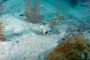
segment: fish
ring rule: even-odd
[[[25,14],[21,14],[18,16],[25,16],[26,18],[26,15]]]

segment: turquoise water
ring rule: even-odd
[[[79,43],[80,41],[81,46],[77,46],[78,48],[85,47],[85,49],[78,52],[78,51],[76,52],[81,53],[83,50],[83,52],[84,53],[80,54],[75,53],[72,57],[72,59],[69,59],[70,57],[68,59],[64,58],[64,60],[70,60],[74,59],[75,57],[75,60],[90,60],[90,50],[89,48],[87,53],[87,49],[86,47],[90,48],[90,46],[89,47],[88,43],[90,44],[90,0],[0,0],[0,36],[0,60],[52,60],[52,59],[55,60],[52,56],[51,59],[48,58],[50,52],[54,51],[59,44],[67,40],[64,39],[69,39],[73,37],[74,39],[71,39],[75,44],[75,41],[73,40],[77,40],[79,39],[75,39],[77,36],[81,36],[82,38],[79,37],[80,39]],[[57,58],[57,60],[63,60],[61,57],[65,57],[64,55],[60,56],[62,55],[59,56],[58,55],[60,52],[55,55],[55,52],[50,55],[54,55],[54,57],[58,56]],[[72,48],[73,50],[77,48],[73,48]],[[81,58],[83,59],[79,59],[79,57]],[[60,50],[57,51],[61,51],[61,48]],[[84,39],[84,40],[82,39],[83,37]],[[68,45],[68,43],[65,44]],[[87,41],[87,43],[85,42],[86,41]],[[65,48],[68,49],[70,48]],[[69,53],[68,55],[70,56]],[[82,42],[83,40],[84,42]],[[75,45],[74,43],[73,45]],[[88,44],[86,45],[84,44]],[[60,46],[62,46],[61,44]],[[64,49],[63,47],[62,49]],[[75,55],[76,54],[78,55]]]

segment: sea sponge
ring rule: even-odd
[[[77,37],[71,37],[70,39],[66,39],[62,42],[59,44],[58,45],[53,51],[48,54],[47,59],[48,60],[87,60],[88,56],[88,54],[90,51],[90,45],[86,40],[84,37],[80,36],[75,36]]]
[[[3,34],[4,30],[3,32],[4,27],[2,22],[0,20],[0,41],[5,41],[6,40],[3,36]]]

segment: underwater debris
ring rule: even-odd
[[[66,39],[62,42],[59,44],[58,45],[53,51],[48,54],[47,59],[48,60],[87,60],[88,58],[89,53],[88,55],[89,51],[90,53],[90,45],[83,36],[77,36],[75,37],[71,37],[70,39]]]
[[[50,23],[50,20],[47,16],[47,19],[50,25],[51,26],[59,24],[61,21],[62,20],[64,19],[65,15],[67,9],[65,8],[62,15],[61,14],[62,6],[59,12],[59,4],[60,0],[58,0],[58,3],[56,5],[56,17],[52,18]]]
[[[3,32],[4,27],[2,22],[0,20],[0,41],[5,41],[6,40],[3,36],[3,34],[4,30]]]
[[[27,19],[26,20],[30,22],[35,23],[41,22],[41,20],[45,17],[41,14],[40,13],[40,0],[35,0],[33,4],[32,5],[31,0],[24,0],[26,1],[26,5],[25,3],[26,7],[24,13],[27,17]]]

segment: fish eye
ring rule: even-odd
[[[44,33],[47,34],[49,32],[47,31]]]
[[[45,23],[42,24],[45,25]]]

